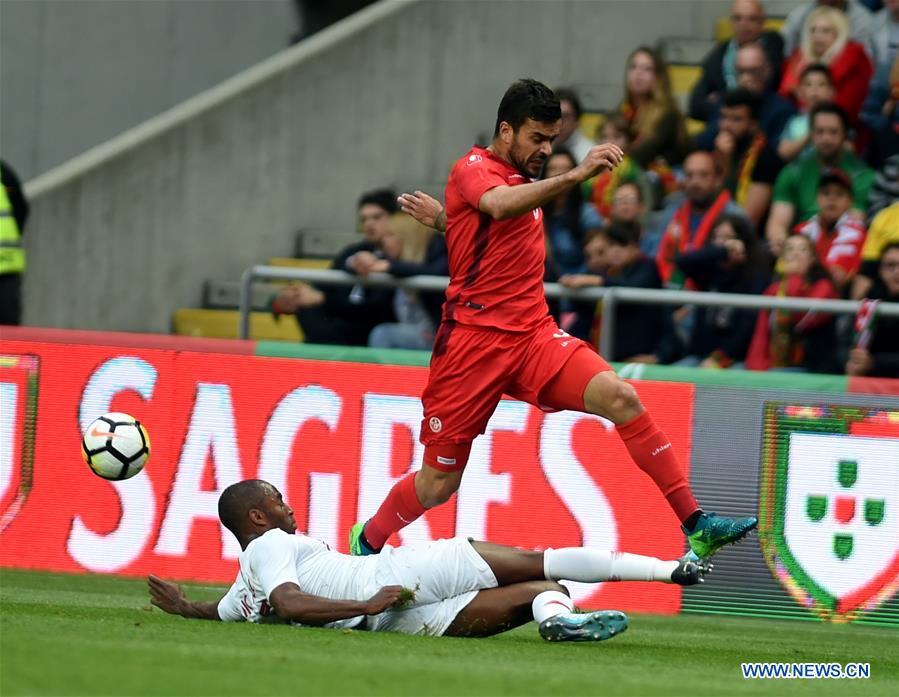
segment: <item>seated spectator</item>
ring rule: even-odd
[[[849,214],[853,204],[852,184],[848,176],[839,169],[824,170],[819,180],[817,199],[818,213],[807,221],[796,226],[794,232],[809,237],[815,245],[817,255],[828,271],[838,290],[845,291],[859,268],[862,248],[866,238],[866,230],[862,222]]]
[[[785,163],[791,161],[801,154],[805,154],[812,151],[810,133],[809,112],[818,105],[833,102],[834,90],[829,71],[824,64],[814,63],[805,67],[800,77],[797,91],[800,113],[792,117],[787,123],[778,146],[778,154]]]
[[[856,300],[867,296],[877,275],[881,251],[891,244],[899,244],[899,199],[897,202],[880,211],[872,221],[861,253],[861,263],[858,274],[853,279],[851,297]]]
[[[837,339],[833,315],[812,311],[760,310],[758,316],[746,360],[746,368],[753,370],[786,370],[802,372],[833,372]],[[792,235],[785,242],[779,265],[782,269],[781,276],[765,290],[765,295],[780,297],[793,297],[827,299],[836,299],[838,295],[829,274],[818,259],[812,241],[804,235]]]
[[[764,31],[765,13],[760,0],[734,0],[731,9],[732,38],[716,45],[703,59],[701,76],[691,92],[689,104],[689,116],[700,121],[708,121],[712,114],[717,113],[721,98],[725,92],[739,86],[735,61],[737,52],[740,47],[757,42],[767,54],[769,64],[773,67],[769,89],[776,89],[780,81],[779,69],[783,59],[783,39],[777,31]]]
[[[680,288],[684,286],[684,276],[676,267],[675,260],[678,254],[702,248],[706,244],[716,220],[725,213],[745,214],[733,201],[729,191],[723,187],[723,177],[720,167],[712,154],[704,151],[697,151],[688,156],[684,163],[685,185],[685,196],[682,202],[675,201],[663,212],[656,262],[664,286],[671,288]]]
[[[845,371],[849,375],[899,378],[899,318],[893,317],[879,316],[874,319],[873,327],[867,336],[863,333],[857,337],[850,351]],[[899,242],[892,242],[884,247],[879,262],[879,277],[867,295],[868,298],[893,303],[899,303]]]
[[[822,172],[829,168],[838,168],[847,174],[852,182],[853,196],[853,215],[863,221],[874,173],[847,148],[848,121],[842,109],[832,104],[817,105],[810,115],[812,134],[813,151],[796,159],[782,170],[775,183],[773,201],[766,228],[766,239],[773,256],[780,256],[788,234],[795,225],[811,218],[817,213],[817,191]]]
[[[681,163],[688,146],[688,138],[684,119],[672,94],[667,67],[657,52],[644,46],[636,49],[628,58],[625,80],[625,96],[618,109],[628,122],[633,141],[629,154],[641,167],[655,175],[663,195],[675,191],[677,183],[670,167]]]
[[[736,203],[744,209],[754,228],[758,228],[766,216],[771,201],[773,185],[783,165],[775,150],[768,141],[758,122],[760,103],[757,97],[743,87],[725,93],[721,106],[720,131],[715,141],[715,155],[724,173],[724,184]]]
[[[737,51],[735,62],[739,87],[744,87],[760,99],[759,116],[759,123],[769,142],[774,146],[778,144],[786,124],[797,111],[793,103],[777,94],[775,90],[768,87],[774,70],[762,48],[757,44],[748,44]],[[696,138],[696,146],[702,149],[712,150],[719,130],[720,104],[719,108],[709,116],[707,129]]]
[[[842,107],[855,124],[870,83],[874,70],[862,44],[849,40],[849,24],[845,13],[831,7],[819,7],[810,13],[803,31],[802,43],[786,61],[778,94],[798,100],[797,87],[804,68],[815,63],[822,63],[828,67],[835,92],[834,102]]]
[[[643,169],[628,153],[631,146],[631,139],[627,120],[620,114],[611,114],[606,117],[601,129],[601,143],[615,143],[625,152],[624,160],[612,170],[607,170],[595,177],[584,182],[583,186],[585,199],[590,200],[603,219],[611,218],[614,197],[619,187],[626,183],[633,183],[642,189],[641,199],[648,200],[650,193]]]
[[[611,220],[617,226],[627,230],[631,236],[639,241],[644,254],[653,258],[656,251],[655,247],[648,251],[649,244],[644,245],[645,239],[643,221],[647,208],[644,197],[644,191],[636,184],[632,182],[625,182],[619,186],[615,193],[612,203]]]
[[[784,39],[784,55],[789,56],[800,46],[803,29],[810,14],[819,7],[832,7],[844,12],[848,19],[850,26],[850,39],[870,48],[874,29],[874,19],[870,11],[857,0],[810,0],[794,8],[788,15],[781,32]]]
[[[305,283],[286,286],[272,301],[272,311],[276,314],[296,314],[307,343],[316,343],[366,346],[371,329],[378,324],[394,321],[392,289],[343,285],[326,286],[323,291]],[[390,216],[396,213],[398,208],[395,192],[384,189],[363,194],[358,203],[359,229],[365,240],[342,249],[333,260],[330,268],[352,272],[351,260],[355,254],[362,252],[376,253],[380,241],[389,229]]]
[[[718,218],[708,241],[702,248],[676,255],[676,264],[686,278],[690,279],[698,290],[727,293],[761,294],[767,287],[770,277],[766,269],[761,245],[748,220],[742,216],[725,214]],[[756,311],[735,309],[731,307],[710,307],[696,306],[685,356],[676,364],[713,368],[727,368],[744,362],[756,321]]]
[[[869,202],[869,218],[899,198],[899,56],[888,66],[882,66],[872,81],[870,91],[862,109],[861,119],[870,130],[871,138],[867,151],[866,160],[877,173]]]
[[[873,23],[874,31],[871,45],[873,57],[876,69],[891,65],[899,55],[899,0],[884,0],[884,8],[875,14]]]
[[[582,132],[579,127],[579,122],[582,112],[580,100],[576,92],[570,88],[563,87],[555,89],[555,93],[560,103],[561,111],[560,131],[554,143],[554,149],[564,149],[568,151],[574,156],[576,164],[581,162],[586,156],[589,151],[596,143]]]
[[[583,201],[581,188],[575,187],[558,196],[543,207],[544,223],[549,250],[549,254],[561,273],[575,272],[583,263],[582,250],[584,235],[588,230],[601,228],[603,223],[602,219],[591,204]],[[574,168],[576,163],[571,153],[566,150],[558,149],[546,161],[543,177],[548,178],[560,175]]]
[[[449,276],[448,255],[444,235],[426,227],[407,214],[400,213],[392,216],[389,229],[380,240],[379,246],[383,256],[365,251],[357,253],[351,260],[351,268],[362,277],[376,272],[386,273],[403,278],[418,275]],[[430,349],[440,321],[444,292],[428,293],[400,288],[394,291],[393,306],[397,322],[379,324],[373,328],[368,338],[368,346],[378,348]]]
[[[584,250],[586,267],[583,273],[563,275],[558,282],[567,288],[584,288],[606,286],[649,288],[660,288],[661,284],[654,261],[642,254],[637,240],[628,229],[614,223],[588,234]],[[634,304],[616,313],[614,331],[614,347],[611,360],[630,362],[654,363],[667,362],[673,355],[670,327],[670,311],[660,305]],[[602,301],[575,301],[573,307],[578,316],[568,332],[589,342],[598,347],[602,306]]]

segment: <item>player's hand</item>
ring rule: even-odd
[[[441,203],[424,192],[416,190],[414,193],[404,193],[398,197],[398,202],[402,211],[410,215],[419,222],[428,227],[434,229],[446,229],[439,226],[438,219],[445,210]]]
[[[610,170],[617,166],[623,161],[624,155],[623,151],[619,146],[612,143],[604,143],[591,148],[587,155],[578,167],[581,181],[584,181],[606,170]]]
[[[862,376],[869,373],[873,364],[873,360],[869,351],[861,348],[854,348],[850,350],[849,357],[846,366],[846,371],[847,375],[856,376]]]
[[[567,288],[576,289],[580,288],[601,286],[603,283],[603,277],[598,275],[588,274],[567,274],[559,277],[559,284]]]
[[[365,615],[371,615],[378,614],[390,608],[401,601],[404,588],[401,586],[387,586],[381,588],[378,592],[367,601]]]
[[[181,615],[183,608],[187,602],[186,596],[180,586],[165,581],[153,575],[147,576],[151,604],[170,614]]]

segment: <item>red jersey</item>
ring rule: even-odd
[[[845,213],[837,222],[831,231],[824,229],[817,215],[805,222],[797,225],[794,229],[794,234],[802,234],[810,238],[815,244],[818,256],[827,268],[837,266],[841,267],[847,274],[852,275],[858,270],[861,262],[861,251],[867,235],[864,225]]]
[[[447,222],[446,239],[449,255],[450,284],[447,290],[443,314],[444,321],[516,332],[525,331],[537,325],[548,313],[543,284],[546,251],[545,247],[542,210],[538,208],[514,218],[498,221],[478,209],[479,200],[485,192],[498,186],[528,184],[530,179],[485,148],[475,146],[453,166],[446,186],[445,199]]]

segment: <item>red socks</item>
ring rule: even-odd
[[[653,479],[682,523],[688,519],[699,507],[693,495],[679,463],[674,454],[669,439],[658,427],[648,412],[644,412],[630,421],[616,427],[618,432],[635,463]]]
[[[380,550],[392,534],[407,526],[423,515],[426,509],[422,506],[415,491],[415,477],[417,473],[413,472],[407,475],[395,484],[376,513],[365,525],[364,536],[370,547],[375,550]]]

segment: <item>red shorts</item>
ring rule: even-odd
[[[481,328],[449,322],[442,325],[436,338],[431,360],[429,380],[422,397],[424,416],[421,429],[421,440],[426,446],[469,443],[482,434],[504,393],[548,411],[567,410],[584,411],[583,393],[592,376],[612,369],[587,343],[561,330],[550,316],[530,332],[517,333]],[[564,367],[566,373],[553,383]]]

